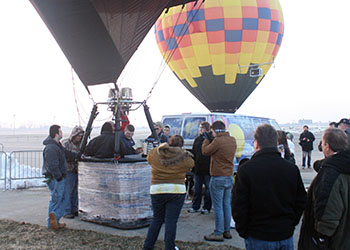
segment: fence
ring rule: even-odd
[[[3,189],[14,189],[31,187],[44,186],[43,180],[42,169],[42,162],[43,162],[41,150],[28,150],[24,151],[13,151],[9,154],[0,150],[1,161],[0,164],[0,187],[3,186]]]

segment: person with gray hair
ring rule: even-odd
[[[341,250],[350,249],[350,218],[350,152],[348,149],[348,141],[345,132],[337,128],[328,128],[324,133],[322,139],[322,148],[325,158],[317,175],[312,182],[309,188],[307,205],[304,213],[298,245],[300,250],[327,249],[334,249]]]
[[[277,142],[278,136],[276,131],[271,125],[263,124],[258,127],[254,135],[254,155],[238,169],[234,191],[232,212],[236,225],[236,229],[240,236],[245,239],[246,250],[257,249],[280,249],[293,250],[293,240],[294,228],[299,222],[306,203],[306,193],[298,167],[289,161],[282,158],[277,148]]]

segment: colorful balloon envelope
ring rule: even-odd
[[[175,7],[163,12],[155,24],[155,35],[161,53],[171,69],[188,90],[212,112],[235,112],[252,92],[264,77],[274,61],[280,47],[284,31],[284,24],[282,11],[278,0],[206,0]]]

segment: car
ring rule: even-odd
[[[184,139],[184,148],[188,150],[192,150],[192,146],[195,138],[199,135],[199,126],[201,122],[206,121],[211,124],[215,121],[220,120],[224,122],[227,130],[237,141],[237,148],[234,161],[235,171],[239,162],[243,159],[247,158],[249,159],[254,153],[254,148],[253,144],[255,131],[258,126],[262,124],[270,124],[277,130],[282,130],[275,120],[270,118],[258,117],[228,113],[182,113],[184,114],[172,115],[164,115],[162,118],[162,124],[170,126],[170,135],[180,134]]]

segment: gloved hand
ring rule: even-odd
[[[209,140],[210,136],[211,135],[207,132],[204,132],[203,135],[204,138]]]

